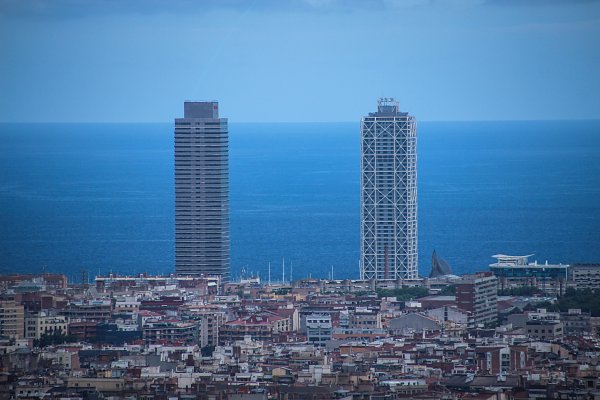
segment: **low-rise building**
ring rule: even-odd
[[[518,288],[533,288],[544,293],[552,295],[563,295],[566,291],[569,275],[570,266],[562,264],[539,264],[537,262],[530,263],[528,258],[533,255],[521,256],[512,256],[499,254],[492,257],[498,260],[494,263],[490,264],[490,269],[497,278],[497,286],[499,291],[505,291]]]
[[[9,288],[13,288],[25,282],[31,282],[36,279],[41,281],[42,285],[47,289],[67,289],[68,281],[66,275],[60,274],[44,274],[40,275],[14,274],[12,275],[8,275],[0,276],[0,290],[5,290]]]
[[[562,321],[564,328],[564,335],[569,336],[580,336],[587,333],[592,333],[591,314],[588,312],[582,312],[581,309],[570,309],[566,312],[560,313],[560,320]]]
[[[475,353],[478,371],[488,374],[505,374],[509,372],[511,368],[510,350],[508,346],[495,346],[479,346],[475,348]]]
[[[98,322],[89,321],[71,320],[68,327],[69,334],[74,335],[79,341],[88,342],[95,340],[97,333]]]
[[[148,321],[143,327],[143,340],[148,345],[160,344],[163,345],[167,344],[188,345],[195,344],[197,341],[197,327],[196,323],[165,320],[159,320],[155,321]]]
[[[35,314],[27,315],[25,319],[25,337],[31,339],[40,339],[42,336],[55,334],[68,335],[68,318],[62,315],[51,315],[47,312],[43,311]]]
[[[24,337],[24,308],[21,304],[17,304],[14,300],[0,300],[0,336],[6,336],[13,339],[20,339]]]
[[[428,316],[442,322],[451,322],[457,324],[462,324],[466,325],[469,320],[469,313],[458,308],[453,306],[444,306],[437,308],[428,310],[424,313]]]
[[[114,304],[113,314],[118,315],[127,316],[132,318],[136,317],[140,307],[140,303],[136,297],[132,296],[124,296],[116,299],[115,306]]]
[[[248,316],[224,323],[220,328],[219,337],[219,343],[222,345],[236,341],[244,340],[247,335],[253,340],[264,341],[271,341],[274,333],[290,331],[290,319],[278,316],[259,314],[261,315],[252,315]]]
[[[349,318],[349,322],[348,327],[351,329],[378,329],[382,328],[381,315],[378,310],[374,310],[363,308],[357,308],[354,312],[350,313]]]
[[[534,311],[528,311],[524,313],[519,313],[511,314],[507,316],[507,322],[512,325],[513,328],[520,328],[525,329],[528,321],[560,321],[561,319],[560,313],[556,312],[549,312],[544,308],[539,308]]]
[[[562,322],[554,320],[528,320],[525,328],[528,337],[532,339],[541,340],[545,340],[549,341],[558,340],[562,339],[564,334],[563,326]]]
[[[175,286],[197,290],[204,294],[217,294],[218,288],[220,284],[220,277],[204,277],[182,276],[171,275],[165,276],[164,275],[150,276],[146,274],[141,274],[137,276],[119,276],[111,274],[107,276],[95,276],[95,282],[96,288],[99,292],[114,291],[121,291],[134,289],[163,288],[171,286]]]
[[[442,324],[437,320],[428,316],[418,313],[409,313],[388,321],[388,329],[394,334],[405,334],[414,332],[435,331],[440,331],[442,328]]]
[[[112,315],[112,305],[110,300],[104,299],[98,299],[94,300],[81,300],[71,301],[69,305],[60,313],[71,319],[76,319],[90,321],[104,322],[110,320]]]
[[[490,272],[463,276],[461,281],[456,284],[456,299],[458,308],[470,313],[474,327],[480,324],[487,325],[495,325],[497,318],[497,278]]]
[[[193,321],[197,324],[198,330],[198,342],[201,347],[212,346],[217,346],[219,342],[219,329],[226,319],[226,313],[221,307],[215,306],[193,306],[186,308],[183,314],[185,321]]]
[[[573,286],[577,289],[600,289],[600,264],[593,264],[573,264],[571,268],[571,274]]]
[[[307,339],[308,343],[313,344],[317,346],[325,346],[326,342],[332,338],[332,327],[331,316],[327,314],[313,314],[306,317],[306,331]]]

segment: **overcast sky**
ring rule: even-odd
[[[221,114],[232,122],[354,121],[375,108],[377,97],[392,96],[420,120],[600,119],[600,1],[519,0],[197,0],[0,0],[0,122],[170,122],[182,113],[183,100],[220,100]]]

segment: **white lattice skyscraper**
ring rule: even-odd
[[[378,110],[361,119],[361,279],[410,279],[418,277],[417,183],[416,122],[414,117],[405,112],[400,112],[398,102],[391,98],[383,98],[378,101]]]

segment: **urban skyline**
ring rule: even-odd
[[[360,171],[361,190],[360,235],[360,279],[389,280],[418,278],[417,153],[416,120],[412,115],[400,111],[399,102],[392,98],[379,98],[376,111],[361,119],[361,148]],[[218,276],[225,282],[230,280],[229,199],[227,119],[220,118],[218,101],[185,101],[184,106],[184,118],[175,118],[175,273],[184,276]],[[285,264],[284,260],[282,282],[285,281]]]

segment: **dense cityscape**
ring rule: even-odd
[[[330,279],[293,279],[292,265],[270,268],[268,278],[242,275],[240,281],[231,280],[229,227],[228,120],[219,116],[219,102],[184,102],[184,117],[175,119],[175,272],[169,276],[112,274],[92,277],[83,269],[80,281],[70,283],[64,274],[0,275],[0,399],[96,399],[100,398],[157,399],[443,399],[600,399],[598,358],[600,354],[600,302],[594,294],[600,289],[600,264],[540,264],[531,257],[497,254],[489,267],[479,266],[473,274],[454,276],[450,265],[434,251],[428,276],[419,278],[417,231],[417,138],[415,117],[401,111],[397,100],[382,97],[376,110],[361,119],[361,241],[360,280],[345,279],[343,271],[331,272]]]
[[[529,263],[527,257],[498,256],[488,271],[462,277],[440,273],[441,258],[434,257],[431,277],[410,279],[328,280],[306,279],[289,282],[262,282],[256,277],[224,283],[217,277],[161,276],[96,276],[92,284],[69,283],[63,274],[1,276],[2,300],[0,304],[1,338],[0,344],[1,398],[125,398],[156,399],[179,398],[223,399],[457,399],[586,399],[599,397],[600,305],[593,292],[600,289],[600,265],[552,265]]]

